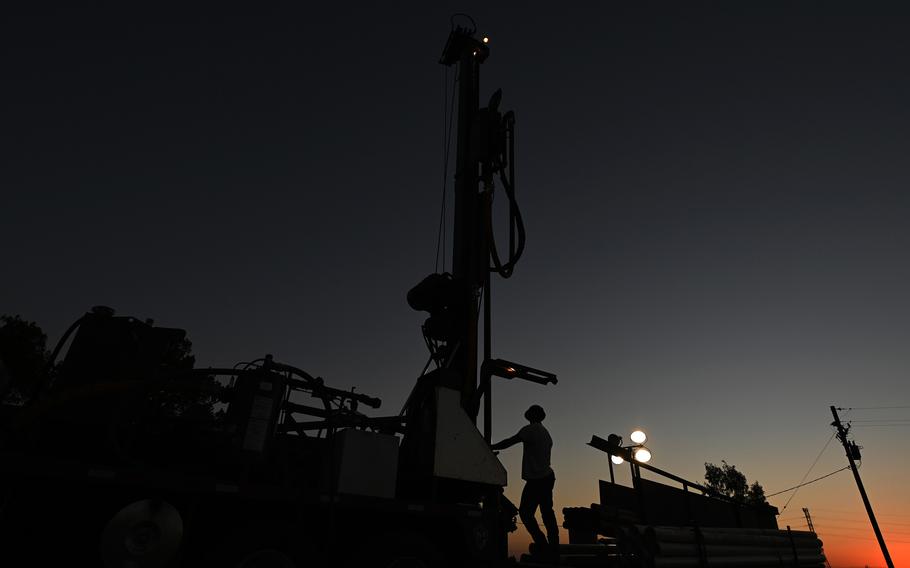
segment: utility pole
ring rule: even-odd
[[[807,525],[811,533],[816,534],[813,522],[810,514],[809,509],[804,507],[802,510],[806,519]],[[825,568],[832,568],[826,556],[825,561]]]
[[[837,436],[844,448],[848,460],[875,534],[881,549],[888,568],[894,568],[894,566],[882,534],[874,515],[871,504],[865,490],[855,462],[856,459],[861,459],[859,448],[855,442],[849,442],[847,436],[849,429],[849,424],[846,428],[841,422],[836,409],[833,405],[830,407],[834,420],[833,425],[837,430]]]
[[[802,508],[802,510],[806,519],[808,528],[810,532],[814,533],[816,532],[812,521],[810,513],[808,508]]]

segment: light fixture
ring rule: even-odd
[[[643,463],[647,463],[652,458],[651,452],[647,448],[643,447],[638,447],[634,452],[634,459],[639,462]]]
[[[624,461],[622,457],[615,455],[611,455],[610,458],[613,464],[617,465],[621,465]]]
[[[490,42],[489,37],[484,36],[482,40],[484,44],[486,44]]]
[[[647,441],[647,437],[645,433],[641,430],[636,430],[631,433],[630,438],[635,444],[642,444]]]
[[[539,384],[558,383],[556,375],[548,372],[536,369],[510,361],[499,359],[488,359],[481,365],[481,370],[485,381],[490,377],[495,376],[507,379],[512,379],[517,378],[530,381]]]

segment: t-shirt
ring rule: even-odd
[[[551,437],[542,423],[536,422],[525,426],[518,432],[517,436],[523,443],[522,472],[522,479],[527,480],[545,478],[553,473],[550,464],[552,441]]]

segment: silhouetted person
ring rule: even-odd
[[[491,446],[493,450],[505,449],[518,443],[523,443],[522,478],[526,481],[521,497],[519,509],[520,518],[533,539],[535,545],[533,552],[538,552],[558,557],[559,538],[557,521],[553,508],[553,490],[555,483],[555,475],[550,465],[552,439],[542,422],[546,416],[544,410],[538,405],[533,405],[523,414],[530,423],[522,428],[518,433]],[[536,520],[535,513],[539,506],[547,534],[546,538]]]

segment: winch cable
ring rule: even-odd
[[[448,67],[444,73],[443,107],[444,129],[444,154],[443,181],[437,240],[436,255],[434,266],[434,272],[440,272],[440,252],[442,257],[442,271],[445,272],[446,256],[446,221],[445,223],[447,205],[448,167],[451,152],[451,148],[456,91],[459,78],[456,69],[453,77],[450,100],[446,101],[446,92],[448,88]]]

